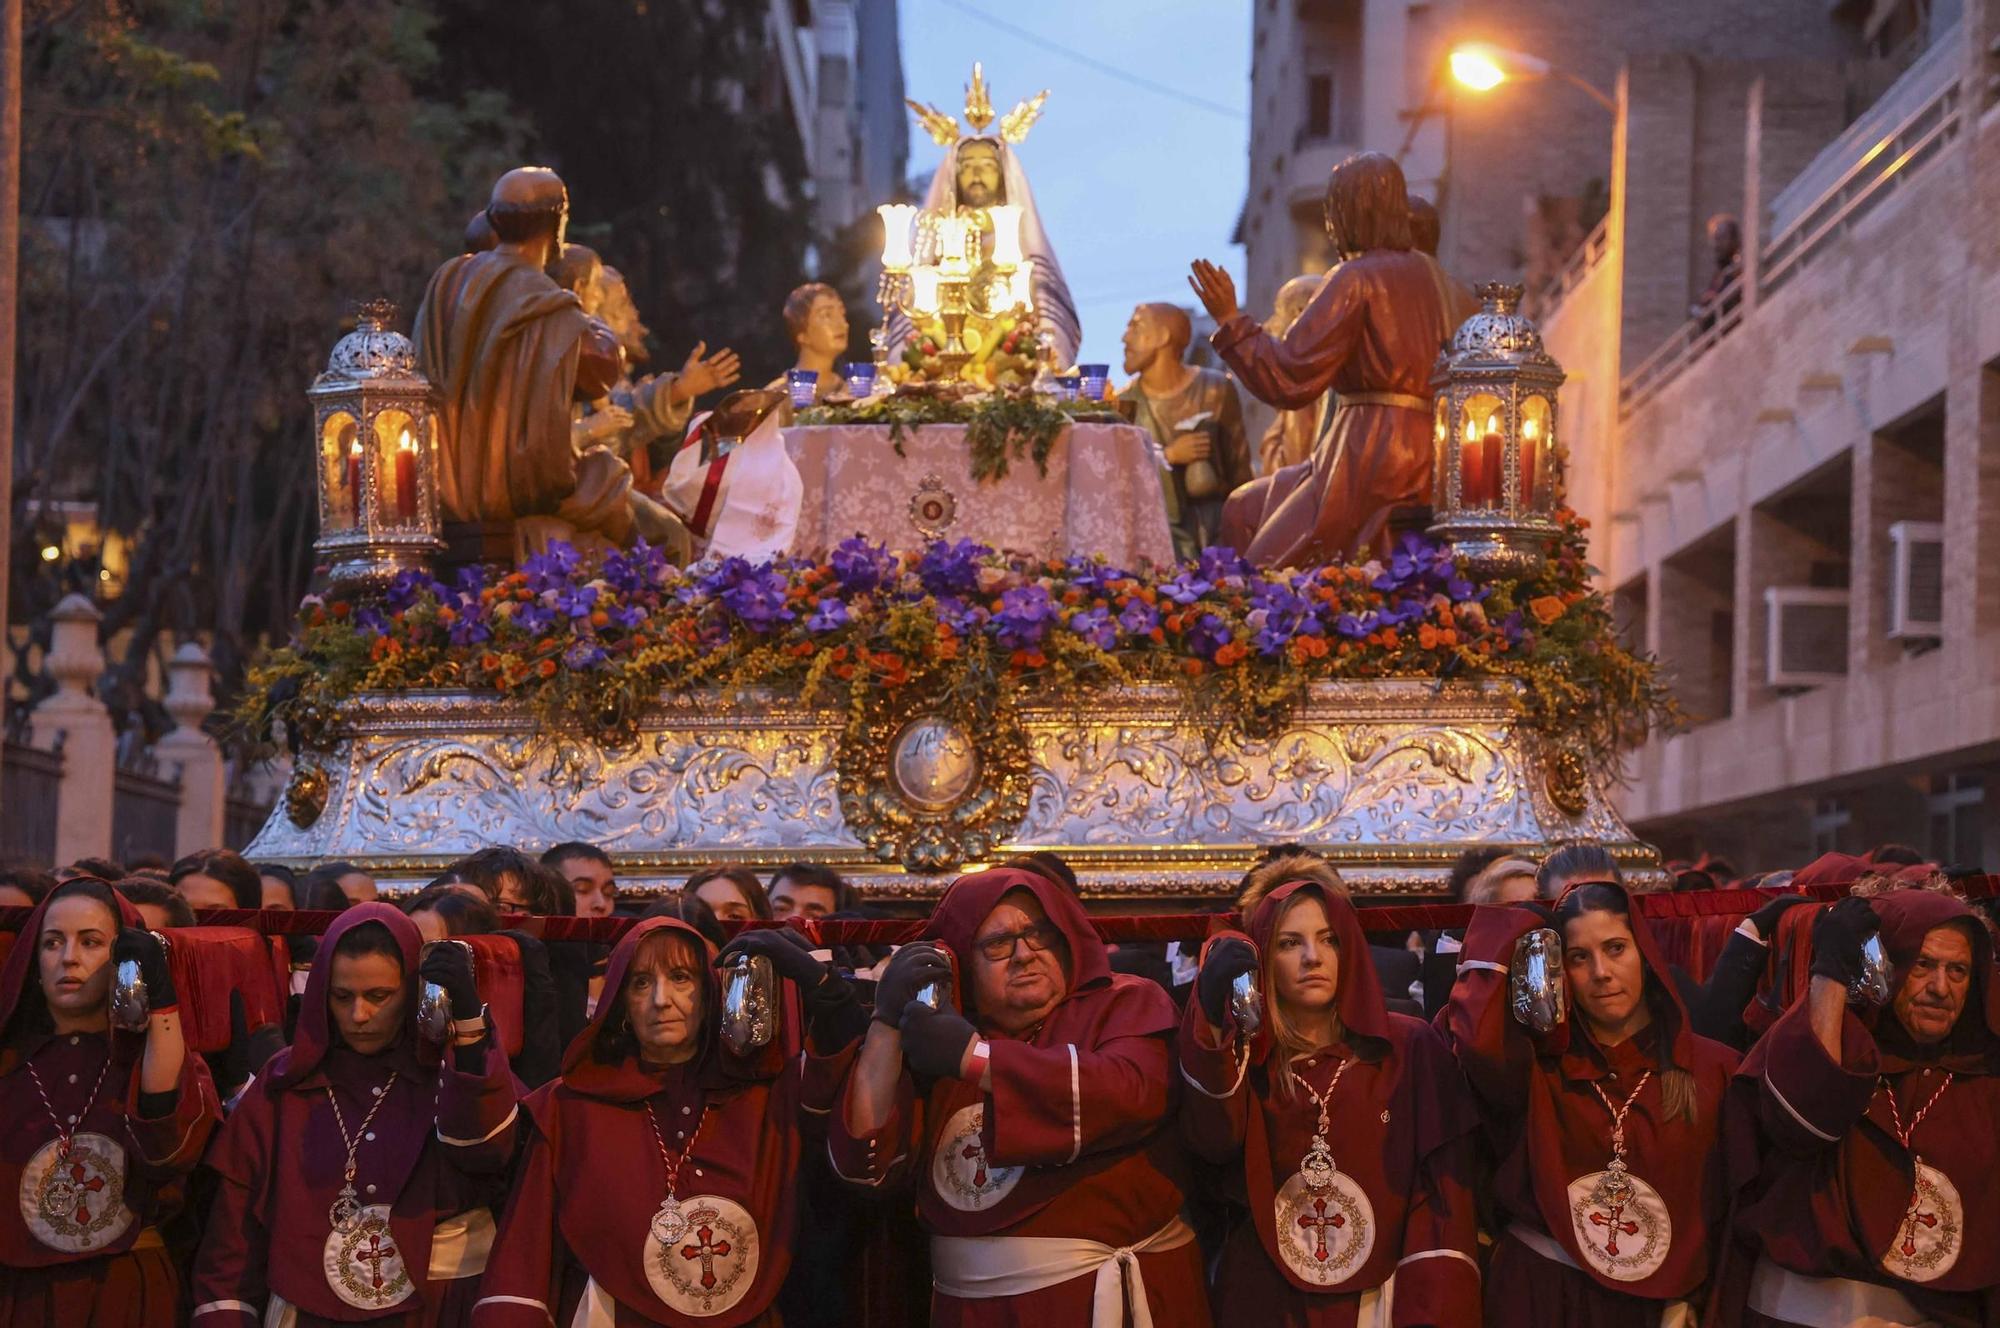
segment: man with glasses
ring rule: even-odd
[[[930,1237],[934,1289],[930,1322],[939,1325],[1123,1323],[1123,1307],[1145,1305],[1156,1328],[1188,1328],[1209,1323],[1198,1249],[1180,1214],[1178,1138],[1166,1125],[1176,1098],[1171,1043],[1178,1016],[1167,994],[1148,980],[1112,973],[1104,947],[1076,896],[1039,873],[1004,867],[960,878],[939,903],[920,942],[897,951],[878,982],[874,1020],[851,1069],[829,1136],[834,1168],[851,1183],[875,1189],[914,1185],[918,1216]],[[947,994],[935,1008],[921,995],[935,983]]]

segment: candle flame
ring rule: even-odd
[[[415,451],[415,443],[410,431],[406,428],[401,431],[399,439],[399,447],[402,451],[411,452]]]
[[[1522,436],[1524,440],[1532,442],[1538,438],[1540,426],[1537,417],[1529,416],[1523,420],[1522,429]]]

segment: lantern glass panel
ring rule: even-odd
[[[1551,402],[1543,396],[1531,395],[1523,400],[1520,411],[1519,464],[1519,506],[1522,511],[1546,512],[1551,508],[1550,455],[1555,443]]]
[[[419,513],[420,438],[417,425],[407,413],[399,409],[383,409],[373,419],[377,474],[378,516],[383,523],[402,524],[414,521]]]
[[[357,436],[357,423],[352,415],[344,411],[336,411],[329,414],[322,423],[319,453],[324,498],[323,519],[327,525],[349,530],[357,524],[357,506],[360,478],[360,468],[354,449]]]
[[[1499,396],[1485,392],[1476,392],[1466,396],[1460,411],[1460,507],[1466,509],[1492,509],[1503,504],[1504,443],[1506,424],[1506,404]]]
[[[1434,452],[1434,504],[1439,507],[1447,506],[1449,498],[1450,457],[1448,444],[1450,440],[1450,400],[1441,394],[1435,404],[1433,448]]]

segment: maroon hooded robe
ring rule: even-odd
[[[35,908],[0,968],[0,1174],[10,1200],[0,1203],[0,1323],[12,1328],[163,1328],[179,1322],[181,1281],[155,1226],[174,1191],[199,1159],[221,1111],[202,1057],[188,1049],[170,1107],[151,1118],[142,1113],[139,1083],[145,1033],[57,1035],[51,1030],[39,990],[38,943],[49,908],[59,899],[82,893],[114,905],[121,927],[143,926],[136,909],[100,882],[80,879],[62,884]],[[76,1121],[67,1165],[58,1170],[57,1128],[49,1109]]]
[[[1450,1002],[1438,1018],[1486,1111],[1499,1164],[1492,1186],[1501,1229],[1486,1279],[1486,1322],[1506,1328],[1565,1324],[1591,1328],[1657,1328],[1671,1303],[1699,1298],[1710,1278],[1728,1213],[1722,1103],[1739,1057],[1731,1048],[1694,1034],[1643,916],[1628,909],[1632,932],[1643,961],[1653,1024],[1617,1046],[1599,1047],[1577,1013],[1545,1039],[1535,1039],[1511,1014],[1508,971],[1517,938],[1548,924],[1531,908],[1481,906],[1475,914]],[[1612,1158],[1612,1108],[1636,1091],[1626,1122],[1626,1165],[1639,1187],[1632,1213],[1598,1203],[1595,1178]],[[1663,1112],[1660,1074],[1670,1065],[1694,1076],[1696,1112],[1693,1122]]]
[[[1801,997],[1752,1049],[1741,1070],[1735,1102],[1762,1132],[1758,1171],[1739,1208],[1738,1232],[1763,1255],[1752,1281],[1746,1323],[1823,1323],[1830,1305],[1871,1306],[1880,1319],[1888,1291],[1926,1320],[1956,1328],[2000,1323],[2000,1024],[2000,994],[1988,935],[1964,903],[1934,892],[1903,889],[1872,899],[1898,989],[1931,929],[1959,921],[1973,937],[1972,991],[1950,1039],[1929,1049],[1910,1040],[1891,1009],[1845,1012],[1839,1062],[1830,1057],[1812,1029],[1808,997]],[[1907,1146],[1897,1138],[1897,1113],[1909,1133]],[[1845,1299],[1807,1301],[1810,1293]]]
[[[1306,1186],[1299,1168],[1316,1132],[1319,1110],[1312,1096],[1297,1087],[1289,1102],[1273,1090],[1268,1032],[1254,1041],[1246,1061],[1239,1061],[1235,1037],[1210,1026],[1197,999],[1187,1003],[1180,1034],[1181,1073],[1194,1091],[1184,1095],[1181,1122],[1196,1153],[1212,1163],[1232,1164],[1229,1188],[1253,1220],[1236,1226],[1222,1252],[1212,1300],[1215,1312],[1278,1328],[1351,1328],[1392,1277],[1390,1324],[1474,1328],[1480,1321],[1477,1225],[1469,1174],[1477,1114],[1443,1038],[1423,1022],[1386,1011],[1364,931],[1349,900],[1312,882],[1294,881],[1267,894],[1247,918],[1247,940],[1266,956],[1286,910],[1301,891],[1319,895],[1341,949],[1336,1000],[1344,1038],[1335,1046],[1294,1062],[1293,1071],[1327,1100],[1337,1177],[1323,1195]]]
[[[934,1269],[945,1240],[1018,1237],[1078,1240],[1122,1252],[1103,1275],[1113,1296],[1138,1273],[1155,1328],[1195,1328],[1209,1323],[1199,1252],[1179,1223],[1185,1158],[1171,1120],[1176,1097],[1171,1040],[1178,1016],[1166,992],[1147,980],[1111,972],[1103,944],[1075,895],[1039,874],[1003,868],[962,877],[946,891],[924,934],[950,948],[961,976],[960,1004],[990,1044],[991,1091],[955,1078],[929,1084],[922,1096],[906,1068],[895,1107],[881,1130],[861,1138],[847,1131],[845,1106],[833,1113],[829,1143],[836,1172],[856,1184],[883,1188],[914,1182],[919,1220],[932,1239]],[[1037,1028],[1014,1038],[980,1023],[967,998],[977,930],[1006,893],[1030,892],[1068,944],[1068,995]],[[1019,1294],[962,1298],[934,1288],[931,1321],[937,1328],[1090,1325],[1100,1273],[1083,1270],[1062,1282]],[[988,1246],[1001,1254],[1049,1247]]]
[[[221,1181],[194,1268],[194,1328],[246,1328],[263,1322],[268,1302],[279,1297],[296,1311],[299,1327],[351,1323],[440,1328],[464,1322],[493,1234],[491,1203],[513,1151],[518,1087],[491,1029],[471,1048],[483,1059],[478,1073],[459,1069],[462,1052],[423,1042],[417,1026],[421,935],[400,910],[385,902],[351,906],[325,931],[306,985],[294,1039],[245,1090],[208,1160]],[[385,926],[401,951],[405,996],[403,1036],[383,1052],[363,1056],[339,1041],[328,1006],[333,954],[342,936],[362,925]],[[348,1133],[360,1135],[354,1182],[364,1217],[351,1233],[335,1232],[329,1212],[342,1190],[346,1150],[335,1102]]]
[[[693,927],[675,918],[652,918],[626,931],[610,956],[602,994],[591,1022],[568,1046],[562,1075],[527,1098],[532,1129],[473,1320],[477,1328],[544,1328],[581,1322],[643,1328],[659,1325],[775,1325],[774,1300],[791,1262],[804,1111],[823,1116],[839,1080],[814,1057],[793,1055],[796,1029],[781,1031],[763,1050],[738,1058],[721,1046],[714,1031],[721,1001],[710,946]],[[603,1058],[597,1038],[609,1019],[623,1017],[622,990],[634,956],[646,937],[668,932],[685,936],[702,957],[704,1046],[690,1062],[661,1071],[645,1070],[631,1051],[614,1063]],[[653,1239],[651,1224],[668,1190],[663,1145],[682,1159],[674,1188],[687,1228],[668,1245]]]

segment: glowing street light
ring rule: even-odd
[[[1511,80],[1523,81],[1556,77],[1578,88],[1615,116],[1616,104],[1612,98],[1589,82],[1538,57],[1484,44],[1467,44],[1450,51],[1448,65],[1452,76],[1462,86],[1474,92],[1488,92]]]

